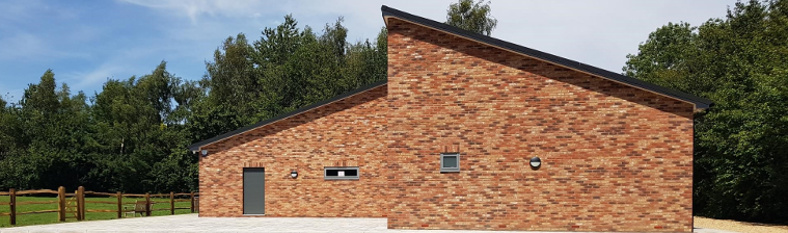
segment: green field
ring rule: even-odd
[[[14,226],[19,226],[43,224],[58,223],[57,213],[43,213],[37,214],[17,215],[17,224]],[[170,215],[169,206],[169,198],[150,198],[154,204],[150,209],[162,209],[167,208],[169,210],[154,211],[150,214],[153,216],[166,215]],[[57,204],[41,204],[17,205],[17,213],[22,212],[41,210],[53,210],[57,209]],[[110,212],[92,213],[88,212],[85,217],[87,221],[92,220],[96,220],[117,219],[117,212]],[[86,203],[86,210],[89,211],[93,209],[117,210],[117,204],[108,204]],[[39,197],[17,196],[17,202],[38,201],[57,201],[57,197]],[[86,201],[109,201],[116,202],[118,198],[112,197],[85,197]],[[0,216],[0,227],[11,227],[9,216]],[[144,198],[123,197],[123,203],[132,203],[138,200],[144,200]],[[0,205],[0,213],[9,213],[11,208],[7,205]],[[175,207],[190,207],[190,202],[176,202]],[[76,221],[73,213],[67,214],[66,222],[72,222]],[[183,210],[175,210],[175,214],[180,214],[191,213],[188,208]],[[0,196],[0,202],[5,203],[9,202],[9,196]],[[128,207],[133,210],[133,204],[123,204]],[[124,214],[124,218],[132,216]],[[184,199],[189,197],[180,197]]]

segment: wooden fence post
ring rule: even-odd
[[[65,187],[61,186],[58,189],[58,221],[61,222],[65,222],[66,216],[66,198]]]
[[[170,192],[170,207],[171,207],[170,209],[171,215],[174,215],[175,213],[174,194],[174,192]]]
[[[10,201],[9,205],[10,209],[10,224],[12,225],[16,225],[16,190],[13,188],[12,187],[9,191]]]
[[[190,195],[190,209],[191,213],[194,213],[194,192],[191,192]]]
[[[77,202],[77,221],[81,221],[85,219],[85,205],[84,200],[85,202],[84,195],[84,188],[83,186],[79,186],[77,192],[77,198],[76,196]]]
[[[150,193],[146,193],[145,195],[146,203],[146,216],[151,216],[151,208]]]
[[[119,219],[122,218],[122,194],[119,190],[117,193],[116,191],[117,199],[117,205],[118,211],[117,216]]]
[[[80,193],[78,188],[77,190],[75,190],[74,199],[75,209],[76,219],[78,222],[81,218],[80,217],[80,210],[79,205],[80,201],[79,199],[79,195]]]

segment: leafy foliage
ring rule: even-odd
[[[490,36],[492,31],[497,25],[497,20],[491,16],[490,0],[486,3],[482,0],[475,2],[472,0],[460,0],[456,3],[451,3],[447,11],[447,24],[461,28],[470,31]]]
[[[226,39],[215,52],[213,61],[206,63],[207,75],[198,81],[188,81],[169,73],[166,68],[166,62],[162,62],[148,74],[123,80],[110,79],[104,83],[101,91],[89,98],[83,93],[72,94],[66,84],[57,85],[54,72],[46,70],[38,84],[30,84],[19,102],[10,104],[0,98],[0,190],[16,189],[53,188],[62,185],[72,190],[81,184],[93,190],[137,192],[197,191],[198,173],[197,156],[185,148],[192,143],[269,118],[386,78],[386,35],[383,29],[375,42],[364,41],[350,44],[346,40],[348,29],[342,25],[342,17],[332,24],[326,24],[321,34],[316,34],[310,27],[299,28],[296,20],[288,14],[282,24],[273,28],[265,28],[260,39],[250,43],[242,33]]]
[[[724,19],[711,19],[699,27],[693,27],[686,23],[668,24],[651,33],[647,41],[640,45],[638,54],[629,56],[624,70],[627,75],[709,98],[716,104],[712,107],[696,116],[695,180],[694,205],[697,214],[714,217],[779,222],[785,222],[788,217],[788,153],[788,61],[788,1],[782,0],[763,2],[753,0],[746,3],[739,2],[729,11]]]
[[[375,45],[368,41],[352,44],[346,43],[347,29],[342,24],[342,17],[333,24],[325,25],[322,35],[318,35],[309,27],[299,28],[297,21],[290,15],[284,17],[283,23],[273,28],[265,28],[259,40],[250,43],[243,34],[226,39],[222,47],[214,52],[214,61],[207,64],[208,74],[199,83],[210,92],[204,101],[195,105],[191,119],[195,140],[202,140],[329,98],[373,82],[385,80],[387,70],[385,29],[381,30]]]
[[[154,180],[170,177],[172,174],[157,174],[153,168],[167,169],[164,165],[187,174],[182,177],[196,177],[196,169],[178,164],[171,165],[172,154],[189,155],[186,151],[172,152],[172,148],[183,148],[190,143],[187,130],[182,121],[173,120],[173,109],[181,109],[186,105],[173,106],[173,98],[183,99],[182,94],[176,91],[185,87],[179,78],[173,76],[166,71],[166,63],[162,62],[152,73],[138,79],[134,77],[124,81],[111,79],[105,83],[102,91],[89,100],[84,93],[71,94],[67,85],[63,83],[58,89],[52,70],[45,72],[38,84],[29,84],[19,104],[4,108],[0,124],[6,137],[12,140],[3,140],[3,156],[0,162],[0,188],[55,188],[62,185],[71,189],[84,185],[98,190],[147,191],[169,191],[176,186],[178,190],[196,190],[196,183],[189,179],[161,190],[150,186]],[[196,162],[196,157],[186,157],[184,161],[191,164]]]

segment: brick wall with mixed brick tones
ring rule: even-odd
[[[692,191],[693,105],[543,62],[396,19],[391,17],[388,21],[388,124],[387,136],[390,197],[389,228],[414,229],[468,229],[574,231],[667,231],[688,232],[692,230]],[[460,151],[460,173],[440,173],[440,152]],[[542,169],[532,170],[527,163],[533,155],[542,158]]]
[[[386,85],[360,94],[254,130],[205,147],[210,153],[200,159],[200,216],[243,216],[243,184],[242,173],[244,167],[265,167],[265,216],[311,217],[383,217],[385,209],[383,194],[387,179],[379,173],[385,165],[385,111]],[[360,180],[324,180],[324,168],[328,166],[358,166],[360,170]],[[293,169],[297,170],[299,175],[296,180],[289,175]]]

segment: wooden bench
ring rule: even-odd
[[[136,214],[140,213],[140,216],[144,216],[146,213],[146,201],[142,200],[137,200],[134,206],[125,206],[124,209],[124,216],[128,216],[126,215],[131,214],[136,218]]]

